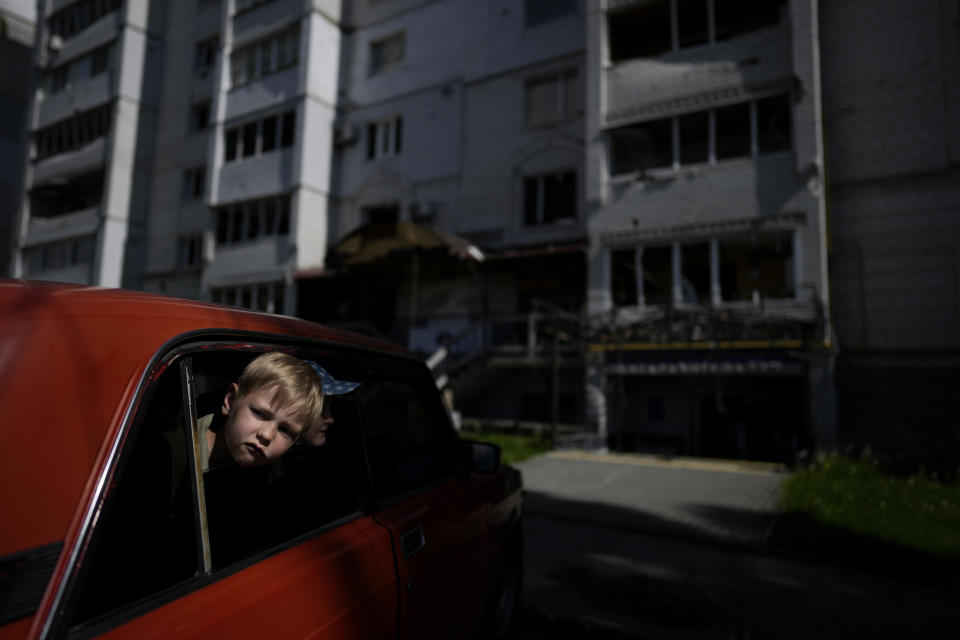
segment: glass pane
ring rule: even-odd
[[[253,122],[243,126],[243,156],[248,157],[254,155],[256,151],[257,135],[257,123]]]
[[[656,56],[672,50],[670,4],[669,0],[661,0],[657,2],[648,3],[626,11],[607,13],[610,56],[610,61],[617,62],[628,59]]]
[[[708,11],[707,0],[677,0],[677,12],[679,47],[688,47],[708,42],[709,37],[708,28]]]
[[[275,149],[276,147],[276,140],[277,116],[271,116],[266,118],[262,122],[262,152],[266,153]]]
[[[791,124],[791,114],[789,96],[783,95],[757,101],[758,149],[759,153],[767,153],[788,150],[792,147]]]
[[[672,120],[668,118],[639,124],[621,127],[610,132],[612,147],[612,157],[611,162],[613,174],[621,174],[653,168],[673,166]]]
[[[701,112],[678,117],[679,120],[680,164],[687,164],[707,162],[709,158],[709,112]]]
[[[716,159],[722,159],[751,156],[750,111],[749,103],[745,103],[721,108],[716,110]]]

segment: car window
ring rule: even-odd
[[[374,493],[378,500],[387,500],[428,486],[451,474],[454,469],[453,451],[454,435],[434,382],[427,369],[421,364],[398,359],[364,354],[357,358],[358,378],[362,383],[359,392],[364,434]]]
[[[83,574],[78,585],[79,598],[75,604],[73,623],[82,623],[156,593],[193,577],[199,571],[195,513],[188,471],[190,460],[185,432],[180,367],[171,365],[147,388],[113,477],[87,556],[82,560]]]
[[[323,446],[312,446],[301,439],[276,463],[260,467],[244,468],[232,462],[212,466],[202,473],[212,568],[216,571],[248,558],[262,551],[305,535],[359,512],[361,507],[358,483],[364,474],[356,405],[349,401],[337,403],[335,421]],[[206,415],[219,413],[228,385],[238,378],[245,365],[259,353],[226,352],[197,354],[192,359],[196,413],[199,421]],[[297,354],[315,361],[336,376],[339,372],[339,357],[328,354]]]
[[[219,412],[225,391],[251,359],[273,347],[204,346],[193,352],[185,350],[151,376],[125,441],[86,555],[80,561],[65,619],[73,635],[89,636],[209,583],[209,575],[280,550],[290,544],[359,515],[366,473],[356,400],[345,398],[337,403],[335,419],[323,446],[296,444],[276,463],[247,470],[231,462],[211,467],[198,476],[193,461],[201,456],[190,431],[202,417]],[[315,360],[340,379],[343,356],[327,353],[297,353]]]

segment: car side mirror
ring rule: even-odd
[[[478,442],[465,440],[461,441],[463,455],[468,472],[483,473],[495,473],[500,467],[501,451],[499,446],[491,443]]]

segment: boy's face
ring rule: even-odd
[[[223,432],[226,448],[235,462],[244,467],[253,467],[273,463],[283,456],[300,435],[304,428],[295,417],[296,405],[281,405],[277,399],[276,387],[268,387],[254,390],[242,396],[234,382],[225,396],[221,411],[227,417]]]

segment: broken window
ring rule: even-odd
[[[751,155],[750,103],[743,103],[720,108],[716,110],[716,156],[718,160]]]
[[[790,233],[769,233],[728,239],[719,241],[721,298],[725,301],[758,300],[766,298],[789,298],[794,296],[793,257],[792,237]]]
[[[366,224],[391,224],[396,223],[399,219],[399,206],[396,202],[391,204],[367,207],[362,209],[364,219]]]
[[[706,305],[710,303],[710,255],[709,242],[683,245],[681,254],[682,272],[681,291],[683,303]]]
[[[618,128],[610,131],[611,143],[611,173],[614,175],[660,167],[668,167],[673,165],[672,119],[667,118]]]
[[[766,27],[775,25],[779,23],[782,9],[787,0],[714,0],[715,36],[717,41],[737,36]]]
[[[643,278],[642,283],[645,305],[662,304],[669,304],[672,300],[672,246],[643,247],[641,261]]]
[[[689,47],[709,42],[709,28],[708,5],[707,0],[677,0],[677,20],[678,42],[679,47]]]
[[[611,266],[611,293],[614,306],[634,306],[638,304],[638,296],[636,259],[637,251],[632,249],[618,250],[610,252]]]
[[[791,126],[791,115],[789,98],[786,94],[760,100],[756,102],[757,118],[758,152],[767,153],[781,151],[790,149],[792,145]]]
[[[671,13],[669,0],[662,0],[645,4],[626,11],[607,14],[610,61],[615,62],[633,58],[653,57],[671,51],[672,47],[671,26]]]
[[[709,158],[709,113],[708,111],[679,116],[680,164],[689,164],[707,162]]]
[[[524,178],[523,192],[524,205],[524,225],[529,226],[543,225],[575,220],[577,205],[576,171],[571,170]]]

